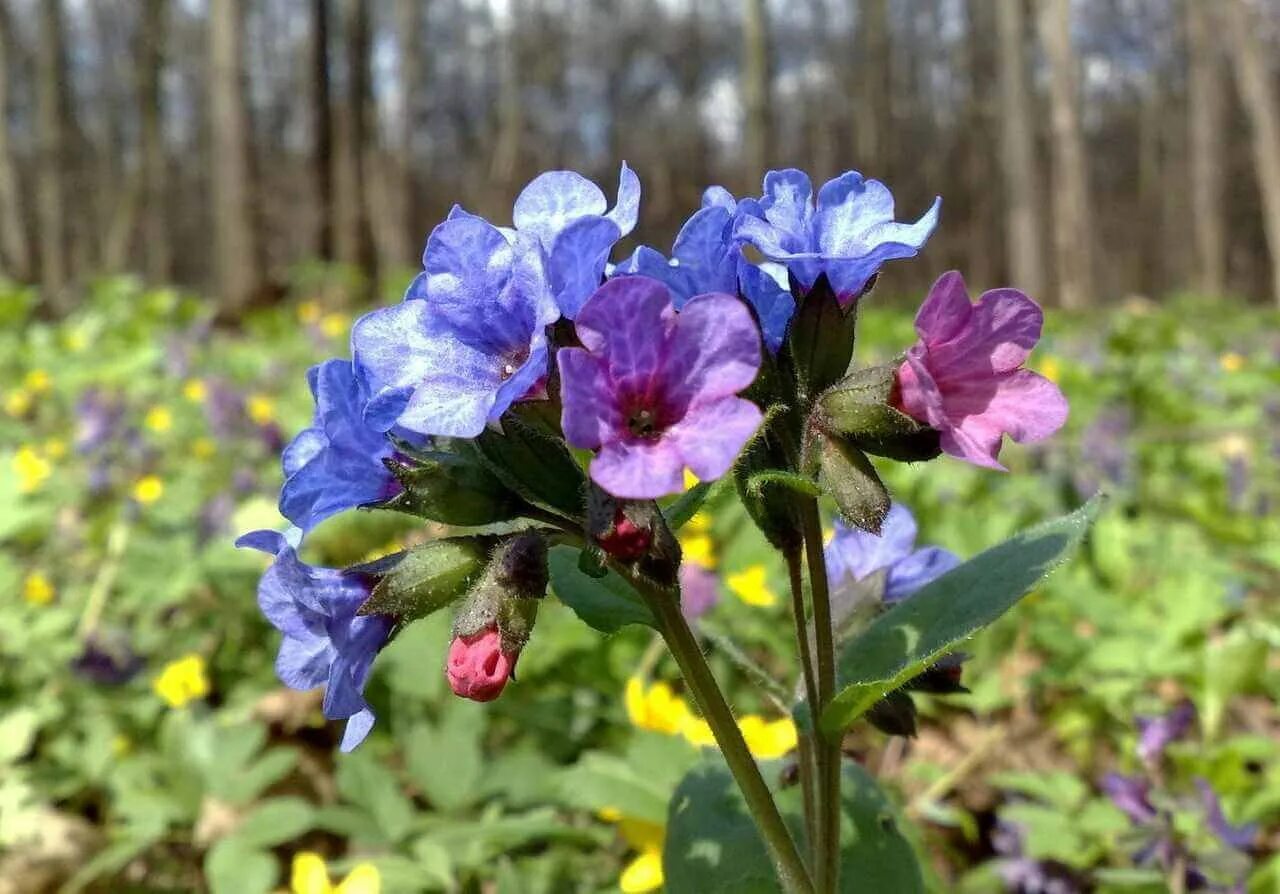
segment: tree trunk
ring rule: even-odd
[[[1192,212],[1191,218],[1195,242],[1198,286],[1206,295],[1219,296],[1225,292],[1226,230],[1223,199],[1225,142],[1223,138],[1224,117],[1223,62],[1217,34],[1219,24],[1212,4],[1196,0],[1188,0],[1185,5],[1187,13],[1189,140]]]
[[[998,88],[994,47],[994,5],[988,0],[970,0],[966,5],[967,21],[966,58],[969,78],[969,104],[964,118],[967,122],[964,149],[970,210],[967,245],[967,276],[976,289],[995,286],[999,267],[999,248],[992,236],[999,231],[997,191],[1000,177],[991,147],[998,140],[996,111]]]
[[[745,0],[743,24],[743,49],[742,88],[745,110],[745,161],[748,182],[754,182],[761,177],[770,164],[772,156],[771,140],[772,134],[771,79],[768,12],[764,0]]]
[[[161,82],[163,67],[167,12],[167,0],[146,0],[143,6],[138,58],[139,74],[139,118],[141,149],[144,270],[149,281],[156,283],[167,283],[172,275],[172,251],[167,209],[168,160],[165,146]]]
[[[312,169],[315,190],[317,226],[317,255],[328,262],[334,258],[334,163],[329,64],[329,21],[328,0],[311,0],[311,31],[309,48],[311,123],[313,140]]]
[[[357,266],[373,283],[377,280],[376,257],[368,208],[368,176],[370,69],[370,33],[369,12],[366,0],[346,0],[343,18],[346,55],[346,92],[339,116],[336,146],[339,173],[337,179],[338,194],[337,249],[339,260]]]
[[[67,286],[68,280],[65,207],[65,116],[63,87],[65,64],[62,0],[45,0],[39,4],[39,37],[37,51],[37,90],[36,139],[38,156],[37,207],[39,226],[41,284],[45,299],[58,311],[66,310],[68,305]]]
[[[422,42],[422,29],[425,11],[423,0],[396,0],[396,18],[399,91],[402,105],[394,136],[394,151],[389,173],[391,185],[389,198],[396,213],[387,231],[389,256],[395,264],[417,266],[423,240],[414,225],[416,214],[414,140],[422,120],[422,89],[427,67],[422,64],[425,52]]]
[[[30,249],[23,217],[12,147],[9,142],[9,120],[10,94],[8,74],[13,57],[12,51],[14,38],[7,6],[0,0],[0,121],[6,126],[0,126],[0,266],[4,274],[20,281],[28,281],[31,271]]]
[[[1027,84],[1028,77],[1025,50],[1026,28],[1021,0],[1002,0],[995,3],[999,46],[998,58],[1001,99],[1001,149],[1006,215],[1005,231],[1011,278],[1014,284],[1036,297],[1044,298],[1045,282],[1041,236],[1042,230],[1036,172],[1033,119]]]
[[[1079,113],[1078,64],[1071,37],[1070,0],[1043,0],[1039,8],[1039,27],[1041,39],[1049,64],[1050,88],[1053,233],[1056,278],[1060,304],[1068,308],[1080,308],[1092,303],[1093,290],[1087,167]]]
[[[519,166],[524,126],[524,118],[521,97],[521,57],[519,37],[523,19],[521,0],[510,0],[507,21],[497,40],[499,51],[499,84],[497,133],[490,168],[491,180],[506,200],[511,198]]]
[[[242,308],[255,294],[262,282],[262,262],[253,213],[249,122],[242,73],[242,12],[240,0],[211,0],[209,13],[211,134],[212,138],[211,185],[214,226],[215,268],[224,307],[232,311]]]
[[[855,39],[857,49],[851,69],[854,80],[849,95],[855,99],[852,140],[857,156],[854,167],[871,177],[890,178],[891,140],[893,126],[891,45],[888,1],[884,0],[863,0],[858,5],[859,14]]]
[[[1229,0],[1221,5],[1228,18],[1227,32],[1231,41],[1233,65],[1242,100],[1249,118],[1255,167],[1263,205],[1265,231],[1271,262],[1273,299],[1280,305],[1280,106],[1268,68],[1267,50],[1262,44],[1254,11],[1247,0]]]

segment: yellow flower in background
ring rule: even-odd
[[[29,604],[35,606],[42,606],[47,605],[53,601],[56,595],[56,590],[45,574],[39,571],[34,571],[26,576],[23,586],[23,598]]]
[[[796,748],[798,741],[798,733],[792,718],[784,717],[770,722],[758,715],[746,715],[740,719],[738,725],[752,755],[758,759],[766,760],[780,758]]]
[[[320,328],[323,335],[329,338],[338,338],[346,334],[350,326],[350,319],[346,314],[335,312],[324,314],[320,321]]]
[[[664,880],[662,869],[662,852],[665,835],[665,827],[651,822],[623,816],[616,808],[607,807],[598,812],[602,819],[616,824],[622,837],[637,854],[624,868],[619,880],[619,889],[626,894],[643,894],[660,888]]]
[[[691,489],[701,481],[691,470],[686,468],[683,473],[683,481],[684,489],[687,490]]]
[[[644,682],[638,677],[631,677],[627,682],[624,696],[625,704],[629,719],[636,727],[672,735],[681,733],[692,715],[687,703],[673,692],[669,685],[663,682],[657,682],[646,688]]]
[[[18,479],[18,489],[20,493],[29,494],[39,489],[52,473],[52,467],[49,461],[38,453],[33,447],[24,445],[14,455],[11,462],[12,468]]]
[[[1235,352],[1226,352],[1220,356],[1219,361],[1220,368],[1227,373],[1234,373],[1240,371],[1246,365],[1246,358],[1240,354]]]
[[[145,427],[156,433],[163,433],[169,431],[172,427],[173,419],[171,411],[165,406],[157,405],[149,409],[144,418]]]
[[[266,425],[273,421],[275,414],[275,405],[273,399],[261,394],[254,394],[249,397],[246,405],[248,414],[253,422],[258,425]]]
[[[778,602],[778,595],[768,587],[766,568],[762,565],[756,564],[728,576],[726,582],[727,587],[747,605],[767,607],[774,605]]]
[[[89,337],[87,333],[81,329],[76,329],[66,334],[65,339],[66,346],[72,353],[80,353],[87,349],[89,342]]]
[[[200,459],[207,459],[215,455],[217,448],[215,442],[211,439],[207,437],[202,437],[196,439],[192,444],[192,451],[193,455]]]
[[[207,386],[203,379],[197,378],[187,380],[183,387],[183,394],[186,399],[192,403],[201,404],[207,399]]]
[[[704,510],[700,510],[691,516],[684,526],[683,530],[696,534],[706,534],[710,532],[712,520],[710,514]]]
[[[5,412],[10,416],[15,418],[23,416],[30,410],[33,402],[31,393],[24,388],[18,388],[7,393],[4,403]]]
[[[703,533],[695,532],[683,535],[679,538],[682,551],[682,560],[710,570],[714,569],[716,565],[713,542],[710,537]]]
[[[65,441],[59,438],[51,438],[45,442],[44,449],[45,454],[51,459],[55,460],[64,458],[67,453],[67,445]]]
[[[1222,437],[1214,445],[1217,452],[1226,459],[1248,459],[1251,452],[1251,445],[1248,439],[1243,434],[1233,433]]]
[[[321,313],[321,307],[314,301],[304,301],[297,306],[297,316],[300,323],[307,324],[314,324],[320,319]]]
[[[313,852],[300,852],[293,857],[290,884],[291,894],[379,894],[381,887],[380,873],[374,864],[366,862],[356,865],[346,877],[335,886],[331,883],[328,868],[322,856]]]
[[[708,722],[701,718],[690,718],[682,730],[683,737],[692,745],[696,747],[713,747],[717,745],[713,732]]]
[[[198,654],[191,653],[166,665],[153,683],[153,689],[169,706],[176,709],[184,707],[192,701],[204,698],[211,691],[204,658]]]
[[[1055,383],[1059,383],[1061,376],[1061,362],[1055,357],[1051,356],[1047,356],[1041,359],[1039,366],[1039,372],[1047,379]]]
[[[43,369],[33,369],[27,373],[24,379],[24,384],[25,388],[34,394],[38,395],[46,393],[51,389],[52,384],[52,380],[49,374]]]
[[[134,499],[140,504],[147,505],[154,503],[163,496],[164,488],[163,480],[154,475],[148,475],[140,479],[135,483],[132,493]]]

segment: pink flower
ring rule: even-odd
[[[961,274],[953,271],[943,275],[933,286],[914,321],[920,340],[908,350],[905,361],[897,373],[896,405],[907,414],[941,432],[941,448],[950,455],[983,467],[1004,470],[997,458],[1005,433],[1018,442],[1040,441],[1057,431],[1065,422],[1069,406],[1056,384],[1021,366],[1040,337],[1043,315],[1039,305],[1016,289],[997,289],[984,293],[976,305],[971,303]]]
[[[446,672],[451,688],[456,695],[479,702],[487,702],[496,699],[503,690],[514,669],[518,653],[509,653],[502,650],[500,634],[496,628],[491,626],[469,636],[459,636],[454,639],[448,653]]]

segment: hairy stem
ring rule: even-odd
[[[784,551],[788,572],[795,630],[806,699],[811,709],[818,704],[818,697],[803,589],[803,558],[799,549],[789,549]],[[812,733],[801,732],[799,747],[799,774],[803,797],[805,826],[811,853],[811,864],[816,865],[819,859],[817,819],[816,754]]]
[[[814,894],[815,890],[807,869],[725,699],[692,632],[680,611],[678,599],[670,592],[615,565],[615,569],[624,576],[644,599],[656,619],[659,628],[720,748],[726,762],[767,845],[783,888],[789,894]]]

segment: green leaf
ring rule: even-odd
[[[480,787],[483,771],[483,755],[481,745],[485,716],[481,706],[455,699],[445,703],[442,719],[436,724],[419,723],[409,732],[405,745],[408,772],[434,806],[445,811],[453,811],[473,804],[482,793]]]
[[[1100,508],[1100,500],[1095,498],[1071,514],[1033,528],[981,554],[940,577],[882,615],[843,648],[838,665],[838,682],[842,689],[823,713],[820,725],[826,735],[837,735],[889,691],[909,680],[948,649],[999,617],[1027,593],[1080,543]]]
[[[739,792],[720,756],[709,757],[682,780],[671,801],[663,860],[666,892],[673,894],[769,894],[780,890],[769,858]],[[841,871],[844,890],[906,894],[924,891],[924,883],[913,849],[898,827],[895,813],[871,777],[857,763],[844,764],[841,801],[845,820],[841,825]],[[800,787],[779,788],[774,784],[777,803],[802,852],[806,851]],[[779,763],[762,767],[768,780],[778,779]]]
[[[757,472],[749,477],[746,485],[749,491],[758,496],[762,495],[765,487],[770,486],[785,488],[803,496],[814,497],[819,496],[821,492],[816,483],[810,479],[797,473],[774,469]]]
[[[693,517],[706,501],[713,487],[713,482],[700,482],[693,487],[686,491],[666,508],[663,513],[668,527],[673,533],[677,531]]]
[[[492,542],[491,538],[473,537],[460,537],[431,541],[408,551],[374,588],[370,597],[359,610],[360,615],[385,614],[409,621],[425,617],[450,604],[465,594],[484,569]]]
[[[277,861],[271,856],[259,850],[247,847],[234,836],[215,843],[206,856],[204,864],[205,874],[212,894],[266,894],[276,883],[279,872]]]
[[[682,739],[651,732],[638,732],[628,745],[626,754],[622,756],[600,752],[588,752],[573,766],[564,770],[559,779],[560,796],[566,804],[597,812],[606,810],[617,811],[622,816],[663,825],[666,821],[670,795],[683,774],[700,759],[700,752]]]
[[[417,456],[415,463],[389,459],[384,462],[404,488],[397,496],[385,503],[383,507],[449,525],[466,526],[483,526],[516,518],[527,506],[487,468],[474,458],[440,451],[434,451]]]
[[[583,511],[586,479],[582,469],[561,441],[549,437],[509,411],[501,418],[502,434],[488,428],[468,444],[476,457],[504,484],[529,502],[573,518],[580,517]]]
[[[0,720],[0,765],[13,763],[26,754],[34,741],[39,725],[39,717],[34,709],[27,707],[20,707],[4,715]]]
[[[362,808],[387,840],[394,843],[403,840],[413,827],[414,807],[402,790],[400,782],[368,747],[340,756],[337,762],[336,780],[338,791],[348,801]]]
[[[269,848],[294,840],[313,826],[315,815],[311,804],[299,797],[279,797],[263,801],[250,812],[236,829],[232,836],[248,847]]]
[[[550,549],[549,567],[552,588],[558,598],[567,605],[587,624],[600,632],[611,634],[629,624],[639,624],[655,628],[653,616],[641,598],[627,582],[612,571],[600,578],[595,578],[582,572],[579,566],[579,549],[562,545]]]

